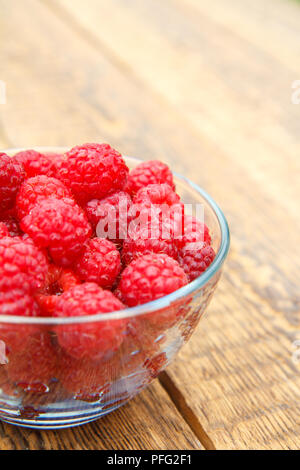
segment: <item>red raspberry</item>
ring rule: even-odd
[[[76,399],[87,401],[97,401],[109,388],[109,376],[104,368],[103,368],[101,363],[91,361],[86,359],[76,359],[66,354],[62,353],[60,357],[59,372],[59,379],[65,390],[71,394]]]
[[[0,314],[3,315],[26,316],[30,316],[34,317],[39,316],[40,312],[38,306],[31,295],[26,294],[20,289],[13,289],[8,292],[4,291],[0,291]],[[1,332],[6,329],[4,323],[0,330],[0,339],[4,340],[1,336]]]
[[[7,315],[32,317],[40,316],[40,311],[38,306],[31,295],[23,294],[25,293],[18,289],[13,289],[8,292],[0,292],[0,315]],[[3,341],[6,349],[8,356],[13,352],[19,351],[22,347],[23,348],[28,336],[29,336],[35,331],[35,327],[30,325],[13,324],[1,322],[0,325],[0,341]]]
[[[198,241],[202,241],[208,244],[211,244],[211,237],[207,225],[199,220],[192,216],[186,215],[183,222],[183,236],[178,238],[179,246],[183,247],[185,244]]]
[[[86,211],[89,221],[99,237],[107,238],[119,245],[121,245],[124,239],[127,235],[127,229],[129,221],[129,213],[132,206],[132,201],[129,195],[123,191],[119,191],[101,200],[93,199],[86,206]]]
[[[84,249],[84,244],[91,235],[91,228],[83,211],[73,200],[69,199],[59,200],[55,198],[50,198],[43,200],[36,204],[29,214],[22,219],[21,228],[33,239],[37,246],[45,248],[49,248],[50,253],[55,263],[61,266],[68,266],[72,264]]]
[[[160,205],[164,204],[168,206],[171,206],[180,202],[180,196],[173,191],[172,187],[168,184],[151,184],[145,187],[144,187],[139,190],[133,200],[134,204],[142,204],[150,208],[152,204]]]
[[[34,206],[41,201],[48,198],[63,199],[68,198],[72,199],[72,195],[71,193],[62,182],[57,179],[43,175],[28,179],[22,184],[16,200],[18,214],[20,221],[27,215]]]
[[[0,153],[0,212],[4,211],[13,207],[15,202],[16,196],[20,186],[25,177],[25,173],[22,165],[6,155],[7,154]]]
[[[114,192],[123,189],[127,180],[127,176],[129,171],[121,155],[107,144],[88,144],[76,147],[67,153],[67,159],[62,161],[59,166],[58,173],[59,178],[70,188],[79,202],[86,202],[92,199],[101,199]]]
[[[104,321],[80,323],[69,325],[61,325],[56,328],[56,331],[59,343],[66,351],[70,355],[78,359],[86,357],[96,359],[103,357],[107,352],[117,350],[123,340],[124,336],[123,332],[126,327],[126,323],[122,320],[106,320]],[[74,287],[60,297],[57,303],[57,307],[54,316],[59,317],[72,317],[101,314],[115,311],[123,309],[124,305],[109,291],[102,290],[97,284],[91,283],[86,283],[82,285]]]
[[[187,275],[190,281],[194,280],[202,274],[209,266],[213,261],[215,257],[215,253],[213,248],[205,242],[201,241],[196,241],[186,244],[179,252],[178,259],[179,263],[182,267]]]
[[[123,272],[119,286],[121,293],[127,304],[131,307],[152,301],[169,294],[187,284],[188,280],[183,270],[175,260],[164,254],[150,254],[133,261]]]
[[[7,366],[7,370],[10,380],[25,391],[39,391],[47,392],[50,380],[56,376],[57,368],[57,356],[54,348],[52,344],[50,335],[46,332],[39,331],[27,338],[26,343],[23,348],[13,353],[9,357],[9,362]]]
[[[86,244],[85,250],[74,266],[77,274],[82,281],[94,282],[104,288],[110,288],[114,285],[115,281],[121,270],[121,264],[120,255],[115,245],[108,240],[100,238],[90,239]]]
[[[55,170],[56,170],[54,162],[46,156],[36,151],[32,150],[28,150],[17,153],[14,158],[15,160],[23,165],[26,174],[26,178],[30,178],[39,175],[55,176]]]
[[[164,253],[173,258],[177,258],[177,247],[173,237],[172,228],[169,224],[159,222],[154,219],[149,223],[144,225],[138,226],[134,229],[129,231],[129,237],[123,242],[122,259],[125,264],[129,264],[133,260],[140,257],[140,256],[152,253]]]
[[[175,190],[175,187],[172,173],[167,165],[159,161],[150,161],[144,162],[140,164],[130,172],[126,189],[132,196],[136,194],[140,189],[150,184],[159,184],[166,183],[170,185],[173,190]]]
[[[38,294],[36,294],[35,298],[41,310],[41,316],[51,316],[56,308],[56,305],[60,295],[72,288],[80,284],[80,281],[74,273],[74,272],[70,270],[64,269],[55,265],[50,265],[47,277],[45,284]]]
[[[11,236],[10,235],[7,227],[4,223],[0,222],[0,238],[7,237]]]
[[[0,239],[0,291],[1,295],[18,290],[20,293],[27,294],[33,293],[42,286],[45,281],[48,267],[46,259],[43,253],[29,240],[23,240],[17,237],[14,238],[7,237]]]

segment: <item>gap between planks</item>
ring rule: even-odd
[[[187,403],[185,397],[169,375],[166,371],[165,371],[160,374],[158,378],[160,383],[168,395],[178,411],[182,417],[206,450],[217,450],[212,440],[206,432],[194,412]]]

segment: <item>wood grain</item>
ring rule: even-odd
[[[167,401],[170,418],[183,427],[183,418],[197,434],[200,425],[205,434],[198,434],[205,446],[229,449],[284,449],[300,447],[299,410],[300,405],[299,366],[292,361],[292,342],[300,336],[299,293],[300,258],[299,245],[299,150],[300,106],[291,105],[291,84],[298,76],[300,8],[283,1],[245,2],[213,0],[209,5],[201,0],[126,0],[97,1],[39,0],[16,1],[18,8],[13,8],[8,0],[0,0],[0,44],[1,76],[8,84],[8,104],[0,108],[0,140],[2,146],[69,145],[86,140],[105,140],[120,148],[123,153],[150,158],[161,158],[206,188],[222,206],[229,220],[232,234],[232,248],[225,272],[206,319],[168,371],[168,381],[161,381],[183,417]],[[75,430],[65,432],[62,445],[60,433],[48,434],[56,436],[48,446],[71,446]],[[101,436],[91,444],[103,448],[120,445],[114,439]],[[12,431],[10,437],[3,435],[2,445],[14,445],[20,438]],[[160,436],[168,432],[159,426],[154,439],[157,446],[163,445]],[[140,436],[137,445],[148,449],[154,443]],[[34,432],[29,444],[36,448],[43,445]],[[129,405],[138,414],[141,405],[138,398]],[[189,443],[179,442],[178,446],[195,445],[189,436]],[[108,418],[115,426],[114,415]],[[121,445],[128,445],[122,436]],[[172,432],[171,442],[177,442]]]

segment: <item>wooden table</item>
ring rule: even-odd
[[[205,319],[173,365],[148,389],[114,414],[84,427],[61,431],[39,432],[0,424],[0,449],[295,449],[300,447],[300,354],[294,342],[300,339],[299,290],[300,266],[299,232],[300,166],[300,105],[292,104],[293,82],[300,79],[300,3],[284,0],[111,0],[0,0],[0,79],[7,84],[7,105],[0,105],[0,148],[41,145],[71,145],[88,141],[108,141],[124,153],[148,159],[159,158],[207,189],[220,204],[229,220],[232,236],[232,247],[222,280]]]

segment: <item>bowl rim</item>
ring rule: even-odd
[[[206,191],[186,177],[181,175],[176,172],[172,172],[177,179],[181,180],[203,197],[217,217],[221,232],[221,241],[219,249],[214,260],[204,273],[194,280],[183,287],[168,295],[145,304],[116,311],[107,313],[101,313],[93,315],[72,317],[27,317],[8,315],[0,315],[0,323],[13,324],[48,325],[64,325],[100,322],[98,321],[119,320],[136,317],[141,315],[155,312],[170,306],[179,300],[190,295],[195,291],[203,287],[221,268],[227,256],[230,245],[230,235],[228,223],[223,212],[215,201]],[[66,147],[40,147],[35,146],[33,149],[40,152],[59,153],[63,153],[70,149]],[[25,148],[8,148],[0,151],[8,154],[15,153],[26,150]],[[134,157],[124,155],[123,158],[132,160],[140,163],[145,161]]]

